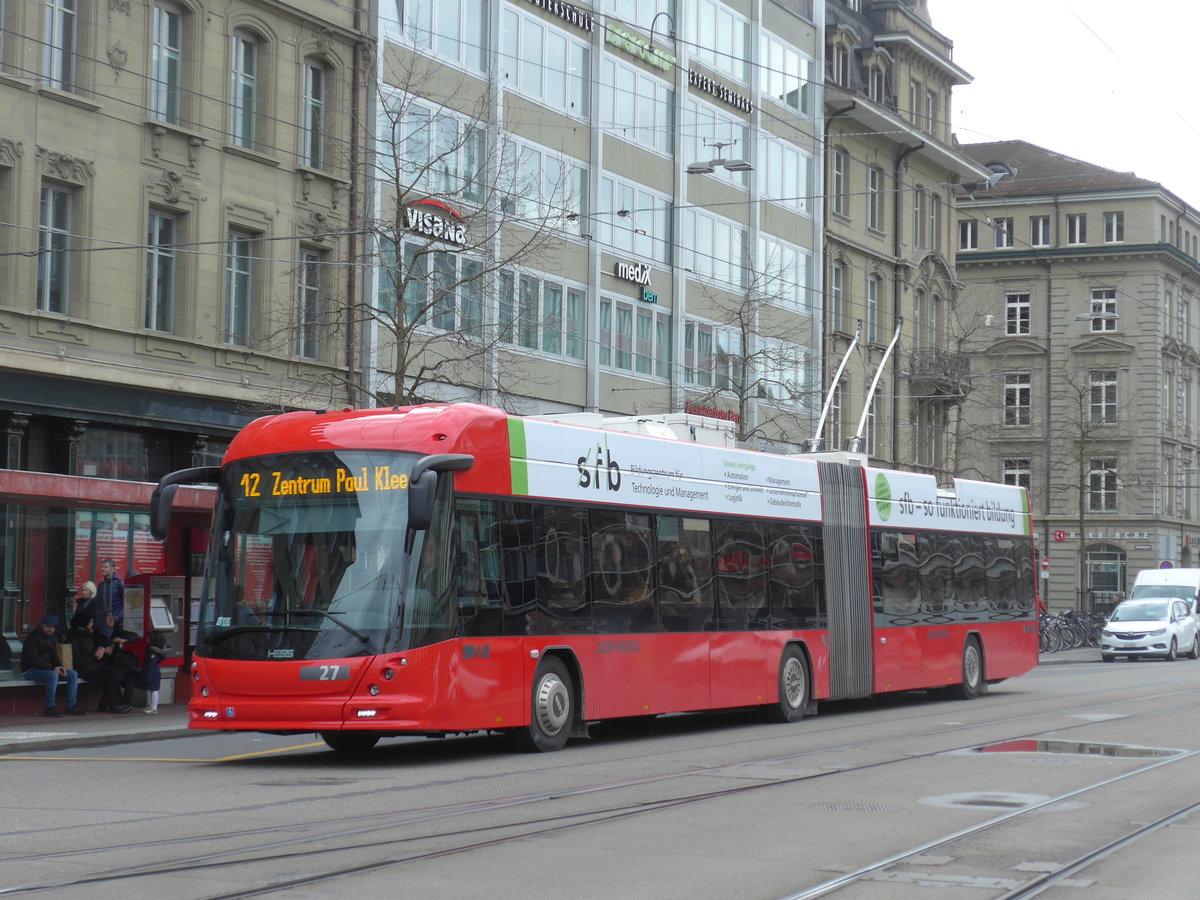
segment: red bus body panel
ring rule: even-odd
[[[192,670],[195,681],[190,708],[190,726],[203,729],[294,732],[357,729],[397,733],[447,733],[528,726],[530,720],[530,693],[538,660],[548,649],[567,653],[577,661],[584,683],[584,719],[595,720],[660,713],[755,706],[777,701],[778,662],[786,643],[801,643],[812,658],[814,699],[829,696],[829,681],[824,632],[779,632],[755,634],[673,634],[555,637],[514,637],[458,639],[401,653],[341,660],[252,662],[197,658]],[[336,681],[301,680],[301,669],[315,665],[348,666],[349,679]],[[380,687],[378,696],[369,694],[371,684]],[[362,710],[373,710],[371,717],[359,717]]]

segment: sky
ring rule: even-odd
[[[1194,94],[1200,77],[1200,8],[1186,0],[1017,0],[989,3],[978,0],[928,0],[931,25],[954,43],[953,61],[973,76],[973,83],[953,89],[952,128],[962,144],[998,140],[1023,140],[1090,163],[1156,181],[1194,207],[1200,208],[1200,106]]]

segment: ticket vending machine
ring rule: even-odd
[[[186,576],[150,575],[133,575],[125,580],[124,630],[137,634],[140,638],[130,646],[143,660],[150,632],[157,632],[164,636],[165,658],[161,668],[160,702],[166,704],[175,703],[175,685],[177,673],[184,664],[187,637],[186,596]]]

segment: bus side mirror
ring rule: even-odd
[[[219,481],[221,472],[220,466],[190,468],[176,471],[163,476],[152,493],[150,504],[150,530],[153,537],[160,541],[166,538],[174,498],[181,484],[214,484]]]
[[[161,541],[166,538],[173,500],[178,490],[179,484],[171,484],[165,486],[159,485],[152,493],[150,505],[150,533],[157,540]]]
[[[413,530],[424,530],[428,528],[432,519],[438,478],[437,471],[428,469],[420,473],[415,481],[410,481],[409,490],[409,527]]]

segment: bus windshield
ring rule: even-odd
[[[210,658],[270,660],[331,659],[375,654],[404,644],[402,633],[416,617],[428,623],[428,592],[409,590],[405,534],[408,521],[408,478],[417,455],[383,451],[327,451],[252,458],[231,463],[223,471],[197,641],[197,653]],[[405,604],[415,593],[419,602]]]

